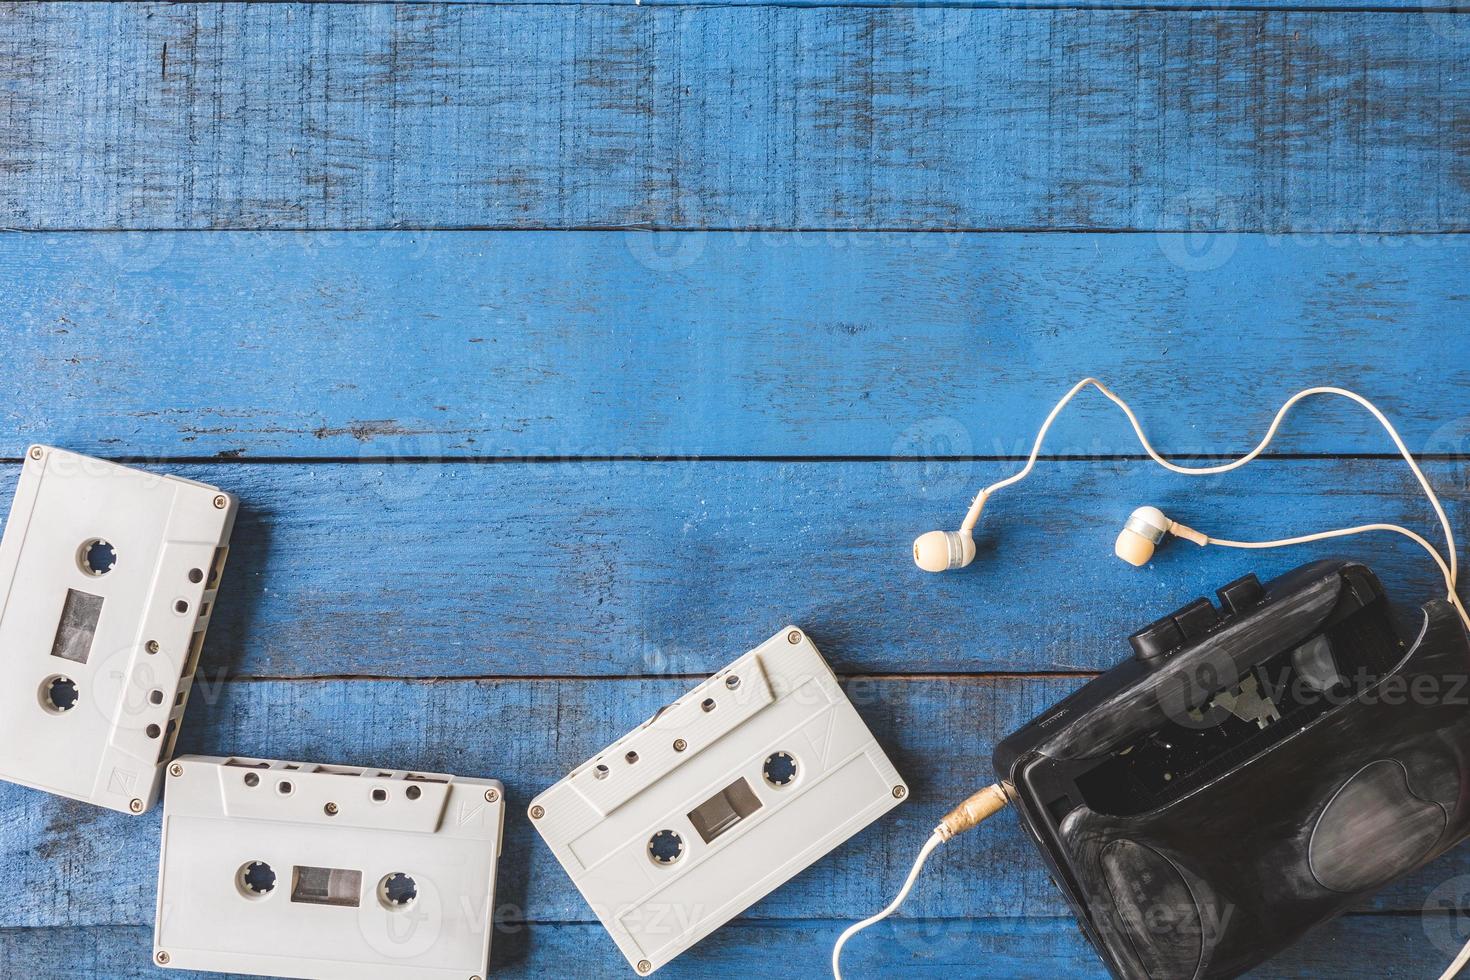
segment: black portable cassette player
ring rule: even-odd
[[[1286,948],[1311,927],[1337,916],[1386,884],[1434,859],[1470,834],[1470,645],[1453,607],[1440,598],[1423,605],[1412,640],[1399,637],[1378,577],[1360,563],[1321,560],[1263,585],[1252,575],[1219,589],[1220,606],[1201,598],[1129,638],[1136,656],[1082,688],[998,745],[994,763],[1089,938],[1113,974],[1127,980],[1206,980],[1235,977]]]

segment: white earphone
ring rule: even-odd
[[[1143,566],[1152,558],[1157,545],[1169,534],[1187,539],[1201,545],[1208,544],[1208,539],[1196,531],[1170,519],[1156,507],[1146,506],[1136,509],[1131,515],[1115,541],[1114,551],[1116,556],[1137,567]]]
[[[972,534],[989,496],[1024,479],[1035,466],[1048,430],[1067,403],[1086,387],[1094,387],[1122,410],[1149,457],[1163,468],[1182,475],[1203,476],[1231,471],[1257,458],[1271,442],[1289,410],[1302,399],[1322,393],[1344,397],[1365,408],[1380,423],[1419,482],[1443,530],[1448,560],[1423,536],[1399,525],[1372,523],[1270,541],[1241,541],[1213,538],[1173,520],[1153,506],[1135,508],[1116,538],[1114,553],[1133,566],[1142,566],[1152,559],[1156,548],[1169,534],[1198,544],[1247,549],[1275,548],[1383,530],[1407,537],[1428,551],[1444,578],[1448,599],[1470,631],[1470,616],[1457,593],[1457,559],[1454,535],[1438,497],[1393,425],[1370,401],[1350,391],[1333,387],[1312,387],[1296,393],[1281,406],[1261,442],[1248,454],[1228,463],[1199,467],[1178,466],[1159,455],[1149,442],[1135,414],[1124,401],[1096,379],[1088,377],[1075,384],[1048,414],[1038,433],[1027,462],[1019,472],[979,491],[958,531],[929,531],[913,542],[913,560],[923,571],[940,572],[969,566],[977,554]],[[839,938],[833,950],[833,977],[841,980],[840,956],[843,946],[854,934],[894,913],[907,896],[932,851],[1007,806],[1010,789],[1001,783],[984,788],[945,817],[930,835],[896,899],[880,913],[849,928]],[[1469,943],[1439,980],[1452,980],[1470,960]]]
[[[1445,581],[1447,597],[1470,631],[1470,616],[1456,592],[1458,568],[1455,539],[1441,502],[1396,429],[1376,406],[1356,393],[1337,387],[1313,387],[1297,392],[1280,407],[1262,440],[1248,454],[1227,463],[1197,467],[1183,467],[1162,457],[1150,443],[1136,415],[1125,402],[1097,379],[1088,377],[1075,384],[1050,411],[1039,430],[1028,459],[1020,471],[979,491],[958,531],[930,531],[918,537],[912,546],[915,563],[924,571],[939,572],[965,567],[973,562],[975,555],[973,532],[988,500],[994,493],[1026,478],[1035,467],[1048,431],[1064,407],[1085,388],[1094,387],[1122,410],[1147,454],[1157,464],[1174,473],[1191,476],[1216,475],[1234,470],[1256,459],[1270,445],[1288,412],[1299,402],[1313,395],[1326,394],[1346,398],[1363,407],[1380,423],[1411,470],[1430,503],[1444,533],[1447,558],[1419,534],[1396,524],[1373,523],[1269,541],[1240,541],[1211,537],[1167,517],[1158,508],[1145,506],[1133,511],[1115,542],[1115,555],[1138,567],[1146,564],[1165,537],[1172,534],[1198,544],[1247,549],[1262,549],[1288,546],[1375,531],[1386,531],[1406,536],[1424,548],[1439,568]]]

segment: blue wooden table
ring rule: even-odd
[[[1429,510],[1372,420],[1349,405],[1307,404],[1266,459],[1228,477],[1186,483],[1143,462],[1122,418],[1094,396],[1061,421],[1035,478],[992,504],[967,573],[925,577],[907,554],[915,533],[956,523],[975,488],[1012,471],[1051,402],[1084,373],[1110,379],[1141,413],[1163,451],[1196,457],[1244,452],[1286,394],[1310,384],[1347,384],[1380,401],[1470,532],[1470,16],[1452,0],[987,2],[953,6],[739,3],[21,3],[0,10],[0,286],[3,506],[30,440],[141,463],[229,487],[243,502],[230,568],[178,749],[501,777],[511,798],[492,966],[496,977],[632,976],[523,815],[527,799],[680,692],[791,621],[808,629],[915,791],[909,802],[667,968],[668,978],[822,974],[838,929],[887,902],[936,817],[985,781],[995,740],[1127,653],[1124,636],[1160,613],[1252,569],[1268,575],[1330,550],[1368,558],[1405,603],[1434,594],[1435,570],[1406,544],[1383,540],[1257,556],[1172,548],[1142,572],[1113,560],[1109,544],[1127,511],[1150,502],[1207,531],[1260,537],[1378,519],[1425,525]],[[148,978],[158,824],[0,786],[0,975]],[[864,935],[848,951],[852,975],[1101,976],[1101,970],[1009,815],[940,853],[901,917]],[[1470,853],[1462,849],[1384,893],[1257,973],[1261,977],[1435,977],[1464,931],[1452,907],[1470,892]]]

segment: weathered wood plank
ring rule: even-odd
[[[233,683],[196,690],[179,742],[180,752],[235,754],[488,775],[505,780],[509,802],[500,902],[533,921],[589,921],[590,913],[558,865],[534,834],[524,810],[530,798],[615,738],[639,724],[691,685],[679,680],[563,681],[526,680],[428,683],[330,681]],[[938,818],[953,786],[979,782],[995,732],[1016,725],[1076,683],[1060,680],[869,682],[852,689],[852,698],[911,783],[913,800],[756,908],[753,918],[844,918],[887,902],[883,894]],[[0,909],[0,926],[147,924],[159,830],[157,816],[135,819],[0,784],[0,864],[27,901]],[[1025,860],[1028,845],[1016,825],[998,827],[983,845],[1017,870],[977,887],[969,860],[940,861],[913,914],[1054,914],[1063,911],[1038,865]],[[946,737],[959,740],[951,752],[938,751]]]
[[[1393,13],[1034,10],[577,6],[116,4],[13,4],[0,54],[8,68],[0,130],[0,223],[20,229],[502,227],[1040,228],[1413,231],[1463,229],[1470,200],[1470,88],[1463,17]]]
[[[180,751],[454,772],[502,778],[510,801],[498,900],[504,919],[537,922],[590,922],[590,911],[536,834],[524,810],[530,798],[690,687],[679,680],[410,682],[361,681],[236,682],[197,691],[181,734]],[[848,684],[848,693],[913,790],[911,800],[749,911],[747,920],[858,919],[886,905],[907,872],[917,849],[948,807],[991,779],[990,754],[995,742],[1081,683],[1064,678],[969,678],[965,679],[891,679]],[[134,818],[0,784],[0,860],[12,888],[28,900],[0,906],[0,927],[143,925],[152,922],[159,816]],[[971,919],[1065,915],[1066,909],[1027,836],[1009,814],[938,854],[905,911],[916,918]],[[1470,850],[1461,849],[1377,896],[1368,907],[1381,912],[1418,912],[1437,887],[1470,871]]]
[[[0,452],[14,457],[32,437],[113,456],[344,457],[828,456],[932,457],[1024,454],[1049,406],[1081,375],[1098,373],[1132,400],[1161,449],[1175,453],[1240,453],[1251,447],[1284,397],[1306,384],[1348,384],[1381,402],[1417,452],[1470,453],[1470,417],[1444,393],[1470,389],[1470,236],[1211,236],[1201,248],[1187,236],[1123,235],[648,234],[615,233],[271,234],[196,233],[0,236],[0,288],[11,329],[0,349]],[[1373,419],[1353,405],[1320,403],[1290,420],[1274,449],[1328,453],[1392,451]],[[1069,454],[1138,454],[1139,447],[1121,416],[1091,393],[1060,421],[1047,448]]]
[[[910,11],[916,28],[935,29],[942,25],[942,11],[951,7],[982,9],[1000,8],[1118,10],[1155,9],[1159,10],[1197,9],[1201,6],[1193,0],[1150,0],[1146,4],[1127,0],[964,0],[941,3],[936,0],[884,0],[883,10]],[[1210,5],[1210,9],[1219,12],[1239,10],[1291,11],[1296,10],[1327,10],[1343,14],[1397,10],[1428,13],[1439,11],[1464,12],[1448,0],[1384,0],[1331,0],[1327,2],[1312,0],[1221,0]],[[863,6],[856,0],[636,0],[640,6],[671,6],[834,7]],[[527,3],[582,4],[588,0],[431,0],[435,3],[461,5],[514,5]],[[353,3],[361,0],[297,0],[303,3]],[[374,0],[383,3],[422,4],[427,0]],[[90,3],[136,2],[132,0],[73,0]],[[178,0],[183,3],[210,2],[215,0]],[[591,0],[616,5],[621,0]]]
[[[897,975],[946,980],[958,975],[1019,980],[1052,980],[1060,976],[1082,980],[1105,980],[1107,975],[1075,927],[1063,919],[941,921],[904,919],[879,924],[844,951],[844,974],[860,978]],[[1323,926],[1296,947],[1249,975],[1254,980],[1371,980],[1432,977],[1447,965],[1453,954],[1426,938],[1424,924],[1416,917],[1354,915]],[[793,977],[830,976],[830,946],[846,922],[737,923],[720,930],[661,971],[658,976],[681,980],[720,980],[758,968]],[[0,931],[0,969],[13,976],[107,978],[111,980],[157,980],[160,972],[150,965],[151,927],[118,927]],[[499,930],[492,943],[491,974],[497,978],[561,976],[615,977],[632,975],[599,925],[579,923],[540,923],[513,931]],[[172,973],[175,977],[219,980],[224,974]]]
[[[1176,543],[1139,571],[1113,557],[1112,541],[1132,507],[1150,501],[1202,530],[1259,539],[1380,519],[1426,527],[1426,511],[1400,462],[1368,461],[1261,461],[1229,478],[1189,482],[1140,462],[1049,463],[989,510],[976,563],[965,572],[933,577],[913,567],[909,544],[918,531],[957,524],[974,487],[1014,470],[1018,464],[814,463],[637,463],[508,465],[220,465],[165,467],[239,493],[244,507],[204,658],[206,672],[253,676],[512,676],[707,675],[793,621],[808,629],[838,671],[849,673],[1090,671],[1130,655],[1125,636],[1163,614],[1253,569],[1266,577],[1327,553],[1366,558],[1404,604],[1440,593],[1433,566],[1412,544],[1385,536],[1270,553],[1229,552]],[[1462,531],[1470,525],[1464,464],[1430,466]],[[0,507],[8,508],[17,467],[0,467]]]

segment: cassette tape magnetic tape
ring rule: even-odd
[[[233,497],[216,488],[171,476],[162,476],[43,446],[28,449],[0,550],[0,778],[127,813],[140,814],[153,806],[190,692],[216,598],[237,506]]]
[[[839,687],[835,676],[804,632],[790,626],[603,751],[533,801],[530,812],[534,824],[637,973],[646,975],[661,967],[897,805],[907,794],[907,787]]]
[[[486,975],[504,811],[504,789],[498,781],[340,766],[184,756],[168,767],[153,961],[166,967],[328,980],[465,980]]]

